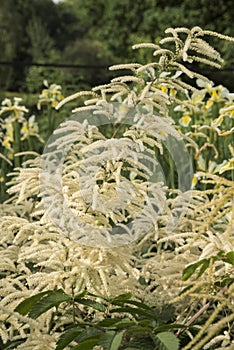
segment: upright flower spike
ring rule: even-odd
[[[203,150],[209,154],[213,130],[205,121],[204,115],[212,109],[202,110],[204,100],[199,96],[198,89],[203,94],[204,86],[197,88],[183,80],[184,75],[193,80],[201,76],[181,65],[182,60],[215,64],[221,63],[219,55],[204,43],[205,35],[216,35],[197,27],[191,30],[186,28],[174,28],[167,31],[168,37],[161,41],[162,48],[153,44],[140,45],[157,51],[152,64],[125,66],[131,69],[133,77],[121,77],[109,83],[95,88],[90,92],[80,92],[61,101],[55,109],[76,98],[87,96],[89,100],[77,112],[92,112],[92,121],[79,122],[72,120],[63,124],[55,134],[57,138],[53,144],[59,152],[65,149],[66,154],[61,168],[54,166],[51,178],[46,177],[47,185],[55,184],[55,197],[50,209],[64,225],[64,230],[55,225],[41,200],[45,194],[40,186],[40,159],[29,160],[15,171],[9,191],[13,197],[1,207],[0,230],[5,233],[0,237],[0,275],[0,335],[5,343],[22,341],[26,342],[14,346],[18,349],[55,349],[62,329],[72,326],[68,331],[76,331],[78,322],[86,321],[82,330],[82,337],[87,335],[89,324],[94,329],[94,322],[102,316],[88,305],[86,300],[80,309],[67,307],[66,303],[47,311],[35,320],[30,315],[21,315],[14,310],[23,300],[38,293],[61,289],[74,296],[84,290],[113,297],[117,294],[131,292],[135,300],[131,307],[137,306],[136,300],[150,304],[154,315],[156,306],[167,312],[166,303],[176,305],[176,310],[166,325],[184,317],[185,331],[189,330],[188,322],[199,314],[199,331],[191,338],[182,336],[187,350],[200,350],[215,338],[223,334],[223,329],[231,335],[230,325],[233,320],[233,286],[230,282],[233,277],[232,251],[233,243],[233,181],[207,172],[207,163]],[[179,135],[188,141],[186,145],[203,157],[199,159],[202,171],[196,173],[196,187],[203,186],[205,190],[181,191],[177,188],[168,188],[161,185],[162,175],[154,171],[158,164],[149,160],[157,153],[166,157],[163,143],[169,135],[177,137],[170,111],[179,105],[179,118],[186,114],[194,120],[187,125],[187,133]],[[121,228],[132,221],[138,213],[141,223],[126,231],[130,236],[134,230],[144,231],[149,221],[153,223],[142,238],[125,246],[110,249],[87,247],[78,242],[73,231],[66,237],[65,230],[71,216],[82,223],[79,227],[89,244],[92,238],[102,241],[101,229],[119,224]],[[137,109],[133,125],[126,124],[126,129],[122,130],[119,125],[129,113],[124,107]],[[92,123],[104,117],[113,124],[107,134]],[[70,209],[68,218],[58,214],[58,202],[61,197]],[[173,163],[170,158],[163,158],[168,164],[164,176],[170,176]],[[181,281],[182,271],[187,267],[186,271],[194,272],[189,280]],[[225,109],[221,123],[226,133],[224,120],[229,122],[230,110]],[[233,346],[225,332],[225,348]],[[86,227],[94,227],[91,238],[87,234]],[[174,42],[174,51],[168,52],[166,46]],[[51,104],[50,96],[44,90],[43,97]],[[109,243],[114,239],[111,234],[103,239]],[[155,175],[157,182],[153,183],[146,178]],[[30,126],[24,125],[23,134],[28,132]],[[115,111],[112,103],[117,101],[119,104]],[[180,168],[186,168],[188,163],[180,163]],[[199,311],[210,302],[204,313]],[[53,157],[56,152],[51,149],[49,156]],[[79,346],[75,338],[71,346]],[[154,337],[157,329],[153,320]],[[138,107],[144,109],[143,114],[139,113]],[[201,150],[205,138],[206,148]],[[149,309],[142,309],[143,316]],[[99,323],[98,333],[103,330]],[[135,150],[130,147],[136,142]],[[180,159],[182,152],[176,152]],[[219,305],[214,311],[212,305]],[[195,109],[198,98],[199,108]],[[188,100],[193,93],[193,101]]]

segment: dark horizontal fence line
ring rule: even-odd
[[[105,65],[91,65],[73,64],[47,63],[30,62],[18,61],[0,61],[0,65],[7,66],[32,66],[45,67],[64,68],[73,68],[92,69],[108,69],[109,66]]]
[[[44,63],[34,62],[14,61],[0,61],[0,66],[32,66],[45,67],[64,68],[71,68],[90,69],[108,69],[110,65],[93,65],[73,64],[53,63]],[[234,68],[228,67],[227,68],[217,69],[207,68],[206,67],[205,72],[234,72]]]

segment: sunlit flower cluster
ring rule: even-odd
[[[39,130],[37,122],[35,120],[35,116],[30,116],[29,119],[26,115],[29,111],[25,106],[20,104],[22,102],[22,98],[18,98],[14,97],[13,101],[7,98],[3,100],[0,109],[0,114],[2,118],[2,121],[0,125],[0,140],[1,144],[6,151],[6,156],[10,159],[14,158],[15,151],[20,151],[20,144],[15,148],[15,144],[30,138],[32,136],[37,137],[42,143],[43,141],[42,137],[39,134]]]
[[[44,79],[44,84],[45,88],[44,88],[39,96],[39,99],[37,105],[37,107],[40,111],[42,104],[52,105],[50,106],[53,108],[55,108],[58,104],[64,97],[62,94],[61,89],[62,89],[60,85],[54,84],[49,85],[47,81],[45,80]]]

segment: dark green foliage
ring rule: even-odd
[[[21,314],[35,319],[55,306],[58,312],[62,303],[66,303],[69,306],[77,309],[84,304],[87,308],[87,311],[93,309],[103,313],[103,318],[100,322],[91,318],[90,321],[79,321],[75,317],[69,326],[64,325],[64,331],[58,340],[56,350],[62,350],[71,343],[78,343],[71,349],[75,350],[84,349],[91,350],[96,345],[101,345],[106,350],[114,350],[141,349],[144,343],[144,349],[154,350],[156,344],[160,350],[179,350],[179,339],[173,334],[173,330],[183,329],[187,326],[170,322],[173,318],[172,308],[163,305],[161,310],[132,299],[130,293],[123,294],[113,298],[100,297],[86,291],[74,296],[68,295],[60,289],[53,291],[51,290],[37,294],[25,300],[19,304],[15,310]],[[101,299],[104,301],[96,301]]]
[[[219,261],[223,261],[230,264],[234,267],[234,251],[226,253],[228,254],[223,254],[225,253],[221,251],[215,256],[213,256],[208,259],[203,259],[199,261],[189,265],[184,269],[182,278],[184,282],[185,281],[188,280],[195,272],[199,267],[200,267],[199,271],[196,277],[196,279],[200,278],[207,269],[212,261],[212,262]]]

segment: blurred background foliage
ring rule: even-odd
[[[132,61],[144,61],[148,59],[140,49],[137,53],[131,49],[132,45],[139,42],[157,42],[163,36],[165,28],[185,26],[189,27],[198,26],[232,36],[234,32],[233,16],[234,12],[233,0],[200,0],[196,1],[186,0],[143,0],[61,0],[55,3],[51,0],[0,0],[0,46],[1,50],[0,65],[0,91],[6,91],[30,93],[36,93],[42,88],[44,79],[62,85],[65,95],[78,90],[107,82],[114,74],[108,71],[108,65]],[[221,52],[225,60],[225,70],[219,72],[211,70],[208,74],[216,83],[226,86],[232,91],[234,90],[234,49],[232,44],[218,41],[216,46]],[[30,65],[37,62],[43,66]]]

